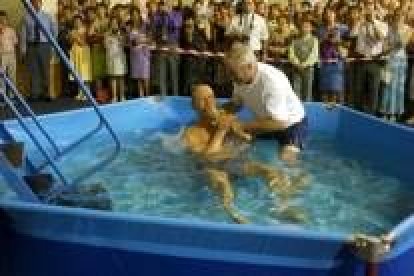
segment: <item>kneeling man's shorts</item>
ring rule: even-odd
[[[280,146],[291,145],[295,146],[300,149],[304,148],[305,141],[307,137],[308,129],[308,120],[305,116],[301,121],[292,125],[286,129],[279,131],[262,133],[255,136],[260,139],[275,139],[279,142]]]

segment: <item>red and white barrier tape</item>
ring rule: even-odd
[[[226,55],[222,52],[200,51],[193,49],[185,49],[177,47],[158,47],[154,45],[140,45],[134,47],[142,47],[142,48],[146,47],[152,51],[157,51],[165,53],[172,53],[182,55],[188,55],[204,57],[218,57],[222,58]],[[320,60],[319,63],[331,63],[344,62],[348,63],[362,61],[383,61],[387,58],[367,58],[361,57],[363,58],[355,58],[333,59],[328,59]],[[291,62],[287,59],[266,58],[266,62],[285,63],[289,63]]]

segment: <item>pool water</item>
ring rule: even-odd
[[[329,232],[378,234],[386,232],[414,211],[412,200],[414,192],[407,189],[400,180],[371,169],[369,162],[344,156],[341,152],[341,146],[328,138],[323,136],[314,135],[310,139],[303,155],[300,168],[286,168],[276,159],[277,145],[270,141],[257,141],[250,148],[248,152],[249,159],[258,160],[276,167],[283,167],[286,173],[293,175],[304,171],[309,177],[309,183],[299,194],[292,198],[290,204],[303,211],[307,218],[306,222],[298,223],[279,216],[273,208],[278,202],[278,197],[269,193],[265,182],[257,178],[234,178],[235,207],[254,224],[271,226],[286,224],[324,232]],[[208,184],[202,169],[193,157],[183,152],[178,141],[177,129],[167,133],[151,132],[139,130],[134,132],[119,133],[123,147],[119,156],[110,166],[88,179],[86,183],[101,183],[108,189],[112,199],[114,211],[145,215],[233,223],[221,207],[219,197],[208,188]],[[103,137],[98,137],[84,145],[59,163],[66,174],[76,176],[94,162],[106,156],[113,145]],[[13,194],[9,192],[0,183],[0,197],[5,198],[14,198]]]

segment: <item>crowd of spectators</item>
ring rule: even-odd
[[[225,97],[231,94],[232,84],[221,62],[221,54],[234,39],[246,41],[255,52],[260,61],[270,63],[282,70],[290,79],[295,91],[303,101],[324,101],[329,108],[339,103],[394,121],[405,119],[412,123],[409,116],[414,114],[414,77],[413,62],[410,57],[414,52],[414,2],[407,0],[345,0],[289,2],[285,4],[271,4],[263,0],[220,1],[196,0],[189,7],[176,0],[149,0],[145,10],[133,4],[120,4],[110,7],[105,1],[87,0],[59,0],[57,22],[41,10],[41,0],[32,0],[44,24],[56,38],[74,66],[99,100],[117,102],[132,97],[140,97],[158,94],[163,95],[189,95],[192,85],[202,82],[211,84],[218,96]],[[52,52],[43,33],[36,28],[29,16],[23,20],[21,28],[17,30],[8,27],[6,13],[0,10],[0,57],[1,65],[12,79],[16,80],[16,58],[26,62],[32,74],[31,100],[44,100],[47,93],[48,78],[47,67]],[[73,78],[62,65],[62,79],[63,95],[83,101],[84,97],[73,82]]]

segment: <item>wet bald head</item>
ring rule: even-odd
[[[212,114],[216,111],[216,106],[214,93],[210,86],[209,86],[205,84],[194,85],[192,92],[192,104],[194,109],[203,115],[207,115]]]
[[[213,91],[209,85],[203,84],[198,84],[200,85],[195,85],[192,90],[192,92],[193,100],[206,98],[207,97],[214,97],[214,95]]]

